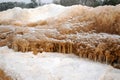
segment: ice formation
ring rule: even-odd
[[[120,5],[112,6],[100,6],[95,8],[86,6],[76,5],[68,7],[64,7],[59,5],[52,4],[48,5],[47,5],[33,9],[24,9],[18,8],[10,9],[6,11],[0,12],[0,42],[0,46],[7,46],[15,51],[19,52],[17,51],[27,52],[32,51],[35,56],[39,53],[46,52],[57,52],[67,54],[73,53],[78,56],[82,58],[86,58],[93,61],[98,62],[105,63],[111,65],[116,68],[120,68],[120,16]],[[104,80],[106,79],[101,79]]]
[[[40,53],[36,56],[32,54],[32,52],[23,53],[21,52],[15,52],[7,47],[1,47],[0,50],[0,68],[4,70],[7,75],[12,77],[13,79],[14,80],[50,80],[119,80],[120,78],[119,73],[120,75],[120,70],[112,68],[111,66],[99,63],[96,63],[88,60],[82,59],[72,54],[67,54],[51,53],[47,53],[45,52],[41,54]],[[8,80],[10,80],[9,78]]]

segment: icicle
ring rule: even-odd
[[[95,57],[95,63],[97,60],[97,54]]]
[[[61,53],[61,44],[59,42],[59,53]]]
[[[55,43],[54,48],[55,48],[55,52],[59,52],[57,50],[58,45],[57,47],[57,43]]]
[[[63,48],[63,53],[65,53],[65,43],[62,44]]]
[[[53,42],[52,46],[52,50],[54,53],[55,49],[55,44]]]
[[[37,55],[38,52],[37,48],[33,48],[33,54],[36,55]]]
[[[69,47],[69,43],[67,43],[67,53],[71,52],[70,51]]]
[[[61,53],[63,53],[63,47],[61,43]]]
[[[82,53],[79,53],[80,58],[82,58]]]
[[[70,53],[72,53],[72,43],[70,43]]]
[[[53,47],[51,47],[50,50],[50,52],[53,52]]]

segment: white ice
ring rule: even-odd
[[[25,23],[23,22],[27,23],[32,22],[36,22],[41,20],[45,20],[53,17],[56,18],[56,16],[57,16],[63,13],[67,8],[68,7],[64,7],[60,5],[55,6],[57,5],[54,4],[48,4],[50,5],[46,5],[32,9],[24,9],[16,7],[15,8],[0,12],[0,18],[1,16],[0,21],[5,21],[6,19],[9,23],[9,21],[15,21],[22,22]]]
[[[32,54],[32,52],[23,53],[21,52],[14,52],[13,50],[9,49],[6,47],[1,47],[0,50],[0,68],[4,70],[4,71],[15,79],[17,78],[17,80],[120,80],[120,70],[112,68],[111,66],[95,62],[90,61],[88,60],[82,59],[72,54],[68,54],[52,53],[45,53],[47,52],[40,53],[37,55],[36,56]]]

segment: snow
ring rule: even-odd
[[[72,54],[68,54],[52,53],[45,53],[47,52],[40,53],[37,55],[36,56],[32,54],[32,52],[23,53],[21,52],[15,52],[7,47],[1,47],[0,50],[0,68],[2,69],[8,74],[15,79],[17,78],[17,80],[120,80],[120,70],[115,69],[108,65],[103,64],[95,62],[90,61],[86,59],[82,59]]]
[[[67,8],[64,7],[60,5],[56,6],[55,4],[48,4],[50,5],[46,5],[33,9],[23,9],[16,7],[12,9],[10,9],[6,11],[0,12],[0,18],[1,16],[0,21],[6,21],[4,20],[9,21],[11,22],[12,20],[13,22],[16,21],[24,23],[25,21],[25,23],[36,22],[42,20],[46,20],[46,19],[54,17],[54,18],[64,12]]]
[[[38,24],[41,25],[39,23],[43,21],[46,21],[50,26],[50,23],[56,24],[60,24],[58,23],[62,22],[66,23],[66,25],[71,23],[72,25],[70,26],[80,26],[82,27],[92,25],[92,24],[99,27],[100,25],[105,24],[106,26],[113,23],[116,20],[113,20],[117,17],[119,17],[119,9],[120,5],[114,6],[106,6],[102,7],[102,6],[94,8],[93,7],[89,7],[80,5],[69,6],[65,7],[60,5],[52,4],[49,4],[42,6],[32,9],[34,8],[26,9],[18,8],[18,7],[4,11],[1,11],[0,14],[0,24],[13,25],[28,26],[29,23],[29,26],[33,24],[34,26],[34,24]],[[103,22],[101,23],[97,22],[96,20],[101,21]],[[68,21],[68,23],[65,22]],[[104,15],[107,14],[109,15]],[[94,24],[96,23],[97,25]],[[109,14],[110,13],[112,14]]]

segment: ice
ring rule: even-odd
[[[0,12],[0,17],[1,17],[0,21],[6,21],[4,20],[11,22],[12,22],[16,21],[17,23],[17,21],[20,22],[24,23],[25,21],[26,23],[35,22],[41,20],[45,20],[49,18],[54,17],[60,14],[66,10],[66,8],[62,6],[58,5],[57,7],[55,4],[51,4],[47,5],[44,5],[44,6],[33,9],[23,9],[16,7],[17,8],[10,9],[6,11]]]
[[[91,44],[93,43],[100,43],[100,39],[106,40],[110,38],[112,41],[112,39],[116,42],[119,42],[120,36],[119,37],[120,32],[119,25],[120,20],[119,15],[120,10],[119,9],[120,5],[114,6],[109,6],[99,7],[95,8],[78,5],[68,7],[64,7],[59,5],[51,4],[47,5],[46,5],[32,9],[26,9],[16,8],[10,9],[6,11],[0,12],[0,24],[7,28],[4,24],[9,25],[14,25],[13,27],[13,31],[19,32],[18,33],[22,32],[25,34],[16,34],[18,38],[19,36],[32,41],[36,40],[48,40],[47,36],[48,37],[50,36],[49,40],[54,42],[58,39],[63,37],[62,41],[68,40],[72,41],[76,41],[87,44],[94,47],[95,46]],[[114,68],[108,65],[90,61],[89,60],[80,58],[72,54],[54,53],[50,52],[52,53],[45,52],[37,54],[36,56],[31,53],[33,52],[28,52],[24,53],[20,52],[15,52],[7,47],[0,47],[0,69],[4,70],[6,74],[10,75],[14,80],[67,80],[120,80],[120,70]],[[84,30],[92,31],[94,27],[97,33],[88,32],[84,33],[82,33]],[[46,25],[40,25],[40,21],[42,23]],[[34,26],[32,27],[28,26],[29,24]],[[20,26],[15,27],[15,25],[19,25]],[[81,30],[81,33],[80,32],[79,30]],[[106,29],[106,31],[103,30]]]
[[[108,65],[103,64],[95,62],[90,61],[86,59],[82,59],[72,54],[52,53],[45,53],[47,52],[40,53],[36,56],[33,55],[32,52],[28,52],[24,53],[20,52],[14,52],[13,50],[9,49],[6,47],[1,47],[0,50],[0,68],[2,69],[13,78],[19,80],[120,80],[120,70],[115,69]]]

